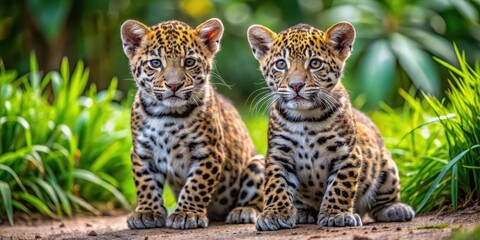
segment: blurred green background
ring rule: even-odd
[[[469,62],[480,57],[480,27],[479,23],[480,1],[454,0],[271,0],[264,1],[244,0],[176,0],[145,1],[111,0],[57,1],[53,0],[0,0],[0,56],[7,68],[27,72],[29,52],[35,50],[40,69],[46,71],[57,69],[63,56],[67,56],[72,64],[79,60],[84,60],[91,73],[90,81],[95,82],[99,89],[105,89],[114,75],[119,78],[119,87],[124,93],[134,85],[128,69],[127,59],[122,52],[119,33],[120,25],[127,19],[137,19],[150,26],[165,20],[176,19],[194,26],[211,17],[219,17],[226,27],[221,50],[216,59],[216,70],[226,83],[233,86],[231,90],[218,84],[219,91],[233,98],[238,106],[243,106],[248,96],[263,84],[256,60],[252,56],[246,37],[246,29],[253,23],[262,24],[277,32],[301,22],[310,24],[323,30],[339,21],[350,21],[357,28],[357,38],[352,56],[346,68],[345,82],[355,100],[355,105],[364,109],[375,108],[382,101],[397,107],[403,101],[397,93],[398,88],[409,89],[411,85],[440,97],[445,89],[447,72],[440,70],[439,65],[431,59],[433,55],[450,62],[456,62],[451,42],[456,42],[459,48],[468,52]],[[221,82],[215,76],[213,82]]]

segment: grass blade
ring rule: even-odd
[[[67,193],[67,196],[70,201],[75,204],[76,204],[92,213],[93,214],[97,216],[101,216],[101,212],[96,209],[86,201],[70,193]]]
[[[13,217],[13,213],[12,200],[11,191],[9,186],[6,182],[2,181],[0,181],[0,193],[2,197],[2,201],[4,205],[8,220],[11,226],[12,225],[14,224]]]
[[[25,187],[20,179],[13,169],[3,164],[0,164],[0,170],[3,170],[11,174],[14,178],[17,183],[24,192],[28,192],[27,191]]]
[[[52,211],[48,208],[49,207],[38,198],[28,193],[17,193],[15,197],[17,197],[27,202],[33,206],[36,209],[43,214],[55,219],[56,218]]]
[[[75,169],[73,173],[73,177],[87,181],[102,187],[104,188],[113,194],[118,201],[122,204],[125,209],[130,210],[130,206],[128,202],[121,192],[119,191],[114,187],[112,185],[101,179],[93,173],[86,170],[80,169]]]
[[[450,161],[442,170],[435,180],[422,201],[418,207],[417,208],[416,212],[418,212],[423,208],[425,204],[428,200],[439,183],[450,168],[454,165],[460,160],[470,151],[476,148],[480,147],[480,145],[475,145],[470,148],[462,152]]]

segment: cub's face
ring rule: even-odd
[[[198,101],[199,94],[206,89],[214,56],[219,48],[219,43],[223,33],[223,25],[219,19],[210,19],[194,29],[182,22],[176,21],[162,22],[155,26],[149,27],[135,20],[127,20],[121,27],[121,35],[124,51],[128,58],[132,74],[140,90],[157,99],[164,105],[168,107],[182,107],[190,101]]]
[[[352,25],[346,22],[340,22],[323,32],[309,25],[300,24],[283,31],[278,34],[261,25],[252,25],[248,31],[248,38],[254,55],[260,64],[260,68],[269,87],[275,94],[277,103],[288,109],[306,110],[320,107],[328,108],[333,99],[330,94],[341,78],[345,61],[350,55],[355,37],[355,31]]]

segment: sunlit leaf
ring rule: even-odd
[[[410,77],[417,87],[427,92],[438,96],[440,92],[440,80],[431,56],[430,56],[421,50],[417,48],[416,44],[407,38],[399,34],[393,34],[391,47],[393,48],[400,64],[407,74]]]

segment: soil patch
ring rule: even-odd
[[[455,231],[467,231],[480,224],[480,207],[475,207],[455,212],[436,214],[428,214],[417,216],[412,222],[392,223],[385,223],[365,222],[364,226],[360,227],[335,228],[319,227],[313,224],[301,224],[293,229],[265,232],[256,231],[253,224],[237,225],[229,225],[219,222],[210,223],[209,227],[204,229],[184,230],[175,230],[166,228],[143,230],[128,230],[126,223],[126,214],[104,217],[97,217],[79,216],[61,221],[41,220],[17,221],[13,228],[5,224],[0,226],[0,239],[135,239],[192,239],[196,240],[205,239],[277,239],[281,240],[294,239],[358,239],[446,239]]]

